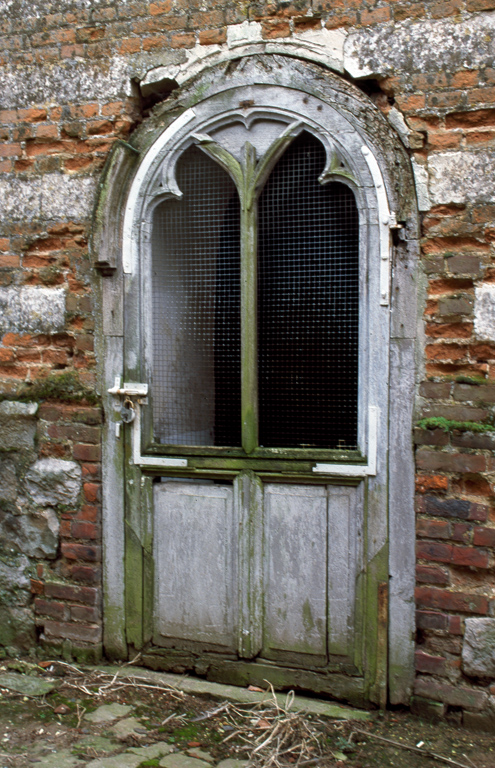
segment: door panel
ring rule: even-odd
[[[356,583],[362,568],[362,524],[363,502],[363,483],[356,487],[328,486],[328,583],[329,597],[328,624],[329,639],[328,650],[330,655],[348,655],[353,646],[354,636],[353,628],[355,617],[354,607],[356,595]]]
[[[266,529],[264,642],[263,653],[265,657],[276,657],[278,651],[316,655],[320,664],[324,663],[327,651],[326,627],[327,621],[327,582],[325,565],[327,561],[327,501],[325,488],[306,485],[265,485],[264,494],[265,520]]]
[[[237,558],[236,532],[232,488],[227,486],[178,482],[154,483],[155,527],[155,640],[157,644],[177,647],[181,642],[216,645],[231,649],[236,647],[235,623],[236,613],[236,576],[233,565]]]
[[[175,665],[178,653],[185,653],[180,662],[193,666],[201,653],[211,651],[227,653],[230,663],[235,658],[278,664],[284,668],[320,670],[326,674],[342,670],[354,676],[361,674],[355,652],[356,623],[361,620],[356,611],[356,587],[362,568],[362,548],[363,482],[356,486],[313,485],[300,483],[261,483],[252,472],[241,472],[232,486],[196,481],[168,481],[154,484],[155,598],[154,644],[168,649],[170,663]]]

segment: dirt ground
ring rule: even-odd
[[[137,680],[130,668],[128,677],[116,679],[109,673],[89,671],[57,662],[43,662],[44,669],[32,663],[2,662],[0,677],[13,671],[20,676],[51,682],[54,690],[44,695],[26,695],[0,686],[0,768],[27,768],[35,764],[65,768],[90,764],[90,768],[110,766],[109,756],[122,755],[127,749],[167,742],[171,750],[197,758],[204,754],[213,766],[228,758],[249,761],[249,766],[280,768],[293,765],[310,765],[325,768],[380,768],[391,766],[414,768],[447,765],[471,768],[495,768],[495,739],[488,735],[473,734],[452,723],[431,724],[404,712],[377,713],[367,722],[330,720],[319,715],[299,713],[277,706],[269,691],[263,703],[246,705],[201,695],[184,694],[181,690]],[[126,717],[118,716],[111,722],[92,722],[86,717],[106,704],[130,705]],[[129,714],[140,722],[128,732],[116,733],[115,723],[129,723]],[[138,766],[145,768],[162,765],[158,759],[144,759]],[[419,752],[409,751],[404,747],[415,747]]]

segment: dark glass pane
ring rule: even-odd
[[[358,212],[353,192],[344,183],[319,184],[318,177],[325,165],[325,151],[322,143],[308,133],[303,133],[293,142],[277,164],[260,196],[258,234],[258,280],[260,445],[270,447],[356,448],[357,437],[359,282],[358,261]]]
[[[153,217],[152,251],[153,299],[152,315],[153,329],[153,414],[155,439],[166,444],[239,446],[241,441],[240,374],[240,214],[238,195],[229,175],[195,146],[183,153],[177,164],[176,178],[183,195],[181,200],[168,200],[158,206]]]

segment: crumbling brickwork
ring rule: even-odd
[[[417,278],[424,294],[417,319],[425,338],[418,356],[418,426],[414,432],[417,466],[417,630],[415,705],[419,712],[449,712],[473,728],[495,727],[495,673],[492,656],[495,645],[495,511],[493,495],[495,432],[482,429],[495,421],[495,3],[490,0],[452,0],[448,2],[366,2],[358,0],[239,3],[226,0],[202,4],[193,0],[135,1],[3,0],[0,27],[0,205],[3,213],[0,234],[0,382],[5,401],[34,400],[37,412],[16,415],[24,445],[0,442],[0,472],[5,479],[0,490],[4,549],[0,575],[10,619],[21,624],[24,651],[33,643],[35,625],[47,645],[74,653],[99,651],[101,640],[101,413],[95,349],[97,274],[88,251],[92,214],[101,170],[115,141],[128,138],[156,100],[167,97],[146,84],[147,73],[161,66],[178,85],[200,67],[204,56],[234,58],[237,45],[282,45],[284,41],[318,41],[317,62],[331,66],[366,92],[399,133],[412,159],[422,220],[422,271]],[[38,462],[54,459],[80,469],[77,492],[67,504],[60,495],[41,499],[26,480]],[[19,521],[31,518],[48,527],[47,509],[52,510],[58,545],[23,546]],[[472,653],[473,637],[488,649],[484,657]],[[48,375],[54,389],[35,389]],[[11,650],[15,645],[15,631],[2,642]],[[67,372],[74,374],[62,387],[56,377]],[[18,522],[9,536],[5,515]],[[32,599],[27,598],[26,574],[31,575]]]

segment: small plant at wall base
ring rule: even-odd
[[[495,431],[495,425],[487,424],[483,424],[478,422],[464,421],[464,422],[443,418],[445,417],[428,417],[417,422],[417,426],[423,429],[441,429],[446,432],[451,432],[455,430],[481,433]]]
[[[86,386],[75,371],[69,371],[59,374],[53,373],[44,378],[29,384],[24,384],[15,397],[3,395],[0,399],[15,399],[19,401],[31,401],[54,400],[70,403],[84,401],[91,405],[99,403],[99,398],[97,394]]]

